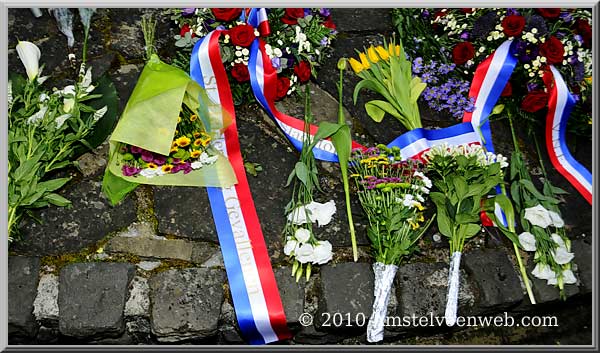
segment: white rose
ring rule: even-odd
[[[334,200],[331,200],[325,203],[312,202],[306,205],[306,209],[310,212],[310,218],[316,221],[319,227],[325,225],[329,224],[332,218],[336,211],[336,208]]]
[[[561,228],[565,225],[563,220],[559,214],[553,211],[548,211],[548,213],[552,221],[552,225],[557,228]]]
[[[319,241],[317,245],[314,249],[313,262],[315,264],[324,264],[328,262],[332,259],[332,244],[328,241]]]
[[[535,251],[536,249],[536,241],[532,233],[527,232],[523,232],[518,236],[519,240],[520,243],[525,251]]]
[[[289,256],[294,252],[298,245],[298,242],[290,237],[288,237],[288,240],[284,247],[284,254],[288,256]]]
[[[305,263],[312,262],[314,254],[314,247],[310,244],[303,244],[295,250],[295,254],[296,260],[300,262],[301,263]]]
[[[542,228],[546,228],[553,223],[551,218],[547,210],[541,205],[536,206],[525,209],[524,218],[529,221],[533,225],[538,226]]]
[[[540,279],[548,280],[556,277],[556,275],[548,265],[542,263],[538,263],[535,267],[531,274],[536,277]]]
[[[305,243],[310,239],[311,235],[310,231],[308,229],[302,228],[298,228],[295,233],[294,235],[297,241],[301,243]]]

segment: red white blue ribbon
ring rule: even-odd
[[[241,332],[250,344],[263,344],[291,338],[266,246],[246,176],[240,149],[232,97],[227,75],[220,56],[218,39],[222,31],[213,31],[196,43],[192,53],[190,68],[191,77],[203,87],[212,101],[221,105],[231,116],[233,120],[219,139],[215,139],[214,146],[230,160],[239,184],[229,188],[207,188],[210,202],[223,256],[236,315]]]
[[[566,128],[568,119],[572,109],[575,104],[575,99],[570,93],[563,79],[558,71],[554,66],[550,65],[550,69],[554,77],[552,86],[547,88],[550,96],[546,121],[546,143],[547,149],[551,162],[555,167],[581,194],[592,205],[592,175],[586,168],[573,158],[566,144]]]

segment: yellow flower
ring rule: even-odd
[[[174,148],[172,147],[177,147],[178,145],[176,141],[173,141],[171,147]]]
[[[400,45],[395,45],[396,56],[400,56],[401,49]]]
[[[375,49],[377,52],[380,58],[384,60],[388,60],[389,59],[389,55],[387,51],[381,46],[377,46]]]
[[[355,178],[359,177],[361,175],[357,174],[351,174],[350,177]]]
[[[425,208],[420,204],[422,203],[415,203],[415,205],[419,211],[423,211]]]
[[[152,169],[157,169],[158,166],[154,163],[150,162],[149,164],[148,162],[147,168]]]
[[[194,114],[190,116],[190,121],[192,122],[196,121],[198,117],[196,117],[198,116]]]
[[[201,135],[200,132],[194,132],[193,134],[194,138],[197,138]]]
[[[178,147],[176,146],[175,146],[171,148],[169,153],[176,153],[178,151]]]
[[[409,222],[413,230],[415,230],[419,228],[421,226],[418,223],[414,222]]]
[[[190,154],[192,158],[196,158],[200,157],[201,153],[201,151],[197,150],[192,150]]]
[[[180,123],[182,119],[180,118],[182,117],[178,117],[178,123]]]
[[[207,146],[211,140],[211,139],[210,135],[206,134],[207,133],[202,133],[202,136],[198,139],[201,140],[202,146]]]
[[[588,76],[590,77],[586,77],[585,80],[588,84],[592,84],[592,76]]]
[[[364,69],[366,69],[370,68],[370,64],[365,53],[360,53],[359,56],[362,65]]]
[[[360,73],[364,68],[362,64],[357,60],[353,58],[351,58],[350,57],[349,62],[353,70],[356,74]]]
[[[394,49],[393,45],[389,45],[388,48],[388,52],[390,57],[396,56],[395,55]]]
[[[191,139],[186,136],[183,136],[179,138],[175,140],[175,141],[179,147],[184,147],[188,146],[191,142]]]
[[[371,62],[376,63],[379,61],[379,57],[373,46],[371,46],[367,51],[368,57]]]
[[[166,164],[162,166],[162,171],[166,173],[172,172],[171,171],[173,167],[173,166],[169,164]]]

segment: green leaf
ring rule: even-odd
[[[365,103],[365,109],[370,117],[377,122],[381,122],[386,113],[387,113],[395,117],[400,118],[398,111],[390,103],[380,100],[373,100]]]
[[[309,175],[309,171],[306,165],[306,164],[301,161],[300,161],[298,162],[297,162],[294,169],[295,171],[296,176],[300,179],[303,184],[308,185]]]
[[[464,198],[468,191],[468,186],[465,180],[462,176],[457,175],[452,179],[453,185],[454,185],[456,194],[459,200],[465,199]]]
[[[450,221],[444,209],[438,209],[437,222],[438,226],[438,230],[444,235],[448,237],[452,237],[452,226]]]
[[[416,102],[423,91],[426,88],[427,84],[421,81],[422,80],[418,77],[416,76],[412,79],[411,84],[410,94],[411,98],[410,97],[412,103]]]
[[[71,180],[70,176],[65,178],[59,178],[42,182],[38,183],[37,185],[37,189],[40,190],[44,190],[50,192],[54,191],[60,188],[66,184],[67,182]]]
[[[459,224],[464,224],[475,223],[479,221],[479,217],[476,215],[465,213],[458,213],[455,218],[456,223]]]
[[[69,160],[65,160],[67,161],[58,162],[60,163],[55,163],[47,172],[58,169],[64,168],[73,164],[73,162]]]
[[[519,182],[524,186],[527,191],[528,191],[536,198],[540,201],[545,201],[551,204],[558,204],[559,200],[556,199],[551,197],[545,196],[539,192],[532,182],[528,180],[522,179]]]
[[[472,223],[468,224],[461,224],[458,229],[458,231],[459,235],[460,235],[466,239],[470,238],[476,235],[480,232],[481,228],[481,226],[477,224],[473,224]]]
[[[72,204],[69,200],[65,198],[60,195],[53,193],[51,193],[44,196],[44,200],[45,200],[54,205],[62,207]]]
[[[510,230],[514,229],[515,219],[515,215],[513,206],[510,200],[506,195],[502,194],[498,194],[494,196],[494,202],[498,204],[502,209],[506,217],[507,224]]]
[[[314,136],[314,138],[312,144],[315,145],[317,144],[319,140],[327,138],[331,136],[337,132],[343,125],[334,123],[326,122],[322,122],[319,124],[319,128],[317,132]]]
[[[27,160],[23,163],[19,165],[19,166],[15,171],[13,175],[13,182],[17,183],[22,180],[26,181],[30,180],[40,167],[38,163],[42,155],[38,155],[37,157]]]

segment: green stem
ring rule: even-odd
[[[16,212],[17,208],[16,206],[14,207],[9,205],[9,209],[8,228],[8,236],[10,239],[10,235],[13,227],[16,220]]]
[[[510,126],[513,142],[514,147],[515,151],[519,153],[521,152],[520,149],[516,135],[514,130],[513,121],[512,117],[510,113],[508,113],[508,118]]]
[[[82,61],[84,65],[86,63],[87,55],[87,45],[89,33],[89,29],[90,28],[86,29],[84,35],[84,39],[82,52]]]
[[[533,135],[532,133],[534,141],[541,169],[545,179],[547,179],[548,178],[547,174],[542,158],[541,152],[538,141],[537,137],[534,133]]]
[[[513,245],[515,253],[521,274],[522,277],[525,284],[526,288],[531,304],[536,304],[536,303],[531,287],[529,279],[526,272],[520,255],[519,252],[518,246],[514,242]]]

